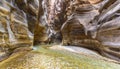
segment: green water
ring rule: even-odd
[[[118,64],[117,64],[110,62],[102,60],[98,60],[97,58],[93,58],[88,56],[83,55],[79,55],[71,52],[58,50],[53,50],[49,49],[46,47],[38,47],[40,46],[34,48],[35,50],[28,52],[23,52],[17,53],[11,56],[11,57],[4,61],[0,63],[0,68],[3,69],[8,69],[6,68],[13,69],[119,69],[120,67],[120,65]]]

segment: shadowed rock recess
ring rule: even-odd
[[[5,69],[119,69],[120,67],[120,0],[0,0],[0,62],[0,68]]]

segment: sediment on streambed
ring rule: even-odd
[[[24,69],[33,68],[48,69],[54,68],[57,69],[55,68],[62,69],[70,69],[70,68],[74,69],[78,68],[79,69],[79,68],[92,69],[116,69],[120,67],[120,65],[112,62],[110,61],[105,61],[96,57],[97,58],[93,57],[92,57],[88,55],[83,54],[79,54],[64,50],[60,50],[52,49],[41,47],[37,47],[37,49],[32,51],[26,52],[19,52],[15,54],[14,54],[9,58],[6,60],[2,62],[0,62],[0,66],[2,69],[11,68]]]
[[[53,46],[62,44],[61,45],[61,46],[52,47],[50,48],[54,48],[56,52],[60,52],[60,54],[64,53],[64,50],[68,50],[69,50],[69,54],[65,55],[62,56],[67,57],[68,59],[64,59],[65,60],[72,65],[70,62],[76,63],[76,65],[74,65],[79,67],[78,63],[82,64],[79,62],[83,59],[78,58],[77,59],[75,54],[72,59],[71,57],[70,59],[72,60],[76,59],[74,60],[76,61],[70,61],[69,62],[67,55],[74,53],[73,54],[80,52],[84,50],[84,48],[87,49],[91,50],[95,54],[99,55],[98,58],[102,58],[106,57],[106,59],[112,59],[110,60],[120,61],[120,10],[119,5],[120,7],[120,1],[118,0],[0,0],[0,60],[2,60],[6,59],[5,62],[12,61],[13,59],[11,58],[15,58],[18,60],[17,58],[21,58],[21,64],[22,66],[22,61],[24,61],[20,55],[24,56],[26,60],[25,61],[27,60],[25,55],[31,54],[36,55],[32,58],[36,61],[37,57],[42,57],[38,55],[40,55],[44,56],[47,60],[48,55],[51,55],[53,52],[45,54],[45,52],[50,52],[49,48],[48,50],[44,49],[43,51],[39,51],[37,50],[38,53],[30,50],[35,49],[37,48],[32,46],[41,45],[46,45]],[[54,56],[48,56],[53,58],[54,59],[59,59],[59,57],[57,57],[53,55]],[[88,55],[87,51],[88,52],[91,53],[90,51],[86,50],[84,51],[87,52],[83,54]],[[89,62],[85,62],[85,67],[87,63],[89,68]],[[56,64],[58,60],[53,60],[51,61],[55,61]],[[62,59],[59,60],[64,63]],[[90,66],[94,67],[92,63],[92,66],[90,63]],[[31,59],[29,62],[33,63],[32,62]],[[95,64],[97,65],[97,63],[95,60]],[[101,59],[99,59],[102,64]],[[42,49],[44,48],[40,48],[40,50]],[[20,52],[20,54],[17,53]],[[65,47],[60,47],[63,46]],[[75,47],[70,47],[73,46]],[[60,51],[58,50],[61,49]]]

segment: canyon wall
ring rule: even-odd
[[[120,39],[120,12],[120,1],[118,0],[68,0],[18,0],[3,0],[1,1],[0,2],[0,50],[3,55],[7,53],[9,54],[11,50],[11,52],[15,49],[21,47],[30,47],[34,45],[43,44],[49,44],[53,43],[65,45],[72,45],[76,46],[85,47],[96,51],[100,54],[104,56],[118,60],[120,60],[120,43],[119,45]]]

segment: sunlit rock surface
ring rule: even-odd
[[[33,37],[29,29],[28,28],[27,14],[23,11],[18,8],[19,7],[15,5],[15,2],[6,0],[1,0],[0,3],[0,49],[1,53],[6,53],[2,56],[0,56],[0,61],[5,54],[10,55],[14,49],[20,47],[24,47],[28,46],[28,47],[32,46],[33,38]]]

